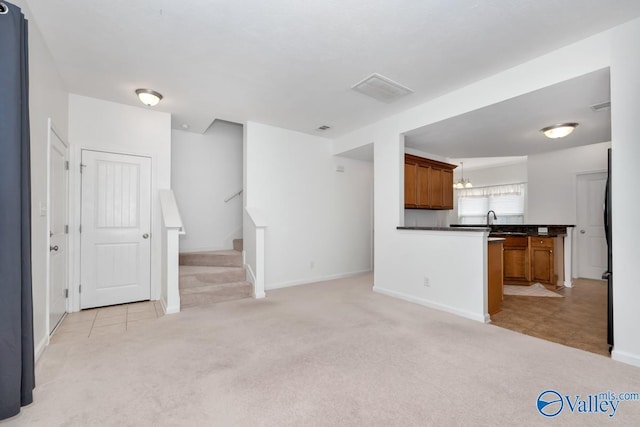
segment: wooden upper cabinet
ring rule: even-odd
[[[416,174],[417,164],[413,164],[405,163],[404,169],[405,179],[404,183],[405,203],[405,207],[417,208],[417,183]]]
[[[443,209],[453,209],[454,205],[453,177],[453,170],[443,170],[442,172],[443,204]]]
[[[431,207],[432,201],[432,196],[430,186],[431,179],[433,172],[431,168],[427,166],[421,165],[417,165],[417,173],[416,177],[417,185],[417,208],[427,208]]]
[[[453,209],[453,170],[457,166],[446,163],[407,154],[405,154],[405,208],[418,209]]]

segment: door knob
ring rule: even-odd
[[[582,229],[580,231],[581,234],[585,234],[586,232],[586,230]]]
[[[56,246],[50,246],[50,251],[52,251],[57,252],[59,248],[58,245],[54,245]]]
[[[149,238],[149,234],[147,233],[146,233],[142,235],[143,239],[147,239]]]

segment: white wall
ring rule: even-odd
[[[269,289],[326,279],[363,271],[371,271],[371,247],[372,163],[332,156],[331,151],[331,142],[327,139],[251,122],[245,125],[246,150],[245,154],[246,192],[246,205],[259,209],[267,225],[265,236],[265,288]],[[344,172],[335,172],[338,165],[344,166]]]
[[[242,238],[242,197],[237,197],[225,203],[226,198],[243,188],[242,175],[242,158],[243,130],[241,125],[218,120],[203,134],[172,130],[172,185],[187,234],[180,238],[180,252],[208,250],[230,249],[234,238]]]
[[[613,264],[614,344],[613,358],[628,363],[640,366],[640,335],[637,330],[640,323],[640,289],[638,277],[638,243],[640,239],[640,227],[638,227],[638,213],[640,206],[636,185],[640,180],[640,169],[637,164],[640,157],[640,79],[640,51],[637,44],[640,39],[640,20],[635,20],[614,30],[611,71],[612,131],[612,220]]]
[[[529,156],[527,166],[529,183],[527,204],[528,208],[526,222],[534,224],[576,224],[577,218],[576,186],[577,174],[592,172],[602,172],[607,170],[607,149],[611,147],[611,143],[607,142],[562,150],[536,155]]]
[[[49,51],[25,1],[21,0],[12,0],[13,3],[20,7],[29,21],[30,121],[31,147],[32,256],[34,331],[35,354],[39,356],[48,342],[47,317],[47,286],[48,230],[47,217],[40,214],[39,208],[41,203],[46,209],[48,181],[48,161],[47,157],[48,147],[48,121],[50,117],[59,136],[66,142],[68,138],[68,94]]]
[[[158,299],[160,295],[161,241],[160,237],[162,222],[158,194],[158,189],[171,189],[171,116],[167,113],[156,112],[149,108],[134,107],[72,94],[69,97],[69,140],[71,144],[72,164],[70,177],[71,183],[70,203],[73,208],[71,225],[75,247],[79,247],[79,233],[77,233],[80,217],[80,181],[79,164],[82,149],[91,149],[117,153],[147,156],[152,160],[152,206],[151,295],[152,299]],[[70,293],[73,297],[73,310],[79,310],[78,280],[79,276],[79,259],[76,255],[74,259],[74,281]]]

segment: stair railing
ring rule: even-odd
[[[227,197],[224,201],[225,203],[229,203],[228,202],[236,197],[240,196],[243,192],[243,190],[242,189]]]
[[[161,302],[165,313],[167,314],[180,312],[179,275],[179,235],[186,235],[182,222],[173,191],[171,190],[159,190],[159,195],[162,217],[162,261],[161,284]]]
[[[244,256],[244,262],[247,273],[247,280],[253,284],[254,291],[253,296],[258,299],[266,297],[265,290],[265,230],[267,226],[258,209],[251,207],[245,207],[245,217],[243,234]]]

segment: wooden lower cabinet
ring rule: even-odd
[[[508,236],[504,242],[504,278],[505,282],[530,282],[530,269],[529,242],[527,236]]]
[[[555,286],[557,281],[557,277],[555,273],[555,269],[554,238],[548,237],[530,237],[531,257],[531,280],[534,282],[538,282]]]
[[[503,298],[503,241],[490,241],[488,245],[488,313],[491,315],[495,314],[500,311]]]
[[[503,258],[504,262],[504,283],[527,285],[534,283],[540,283],[558,287],[563,285],[557,279],[563,279],[564,266],[563,237],[509,236],[504,242]]]

